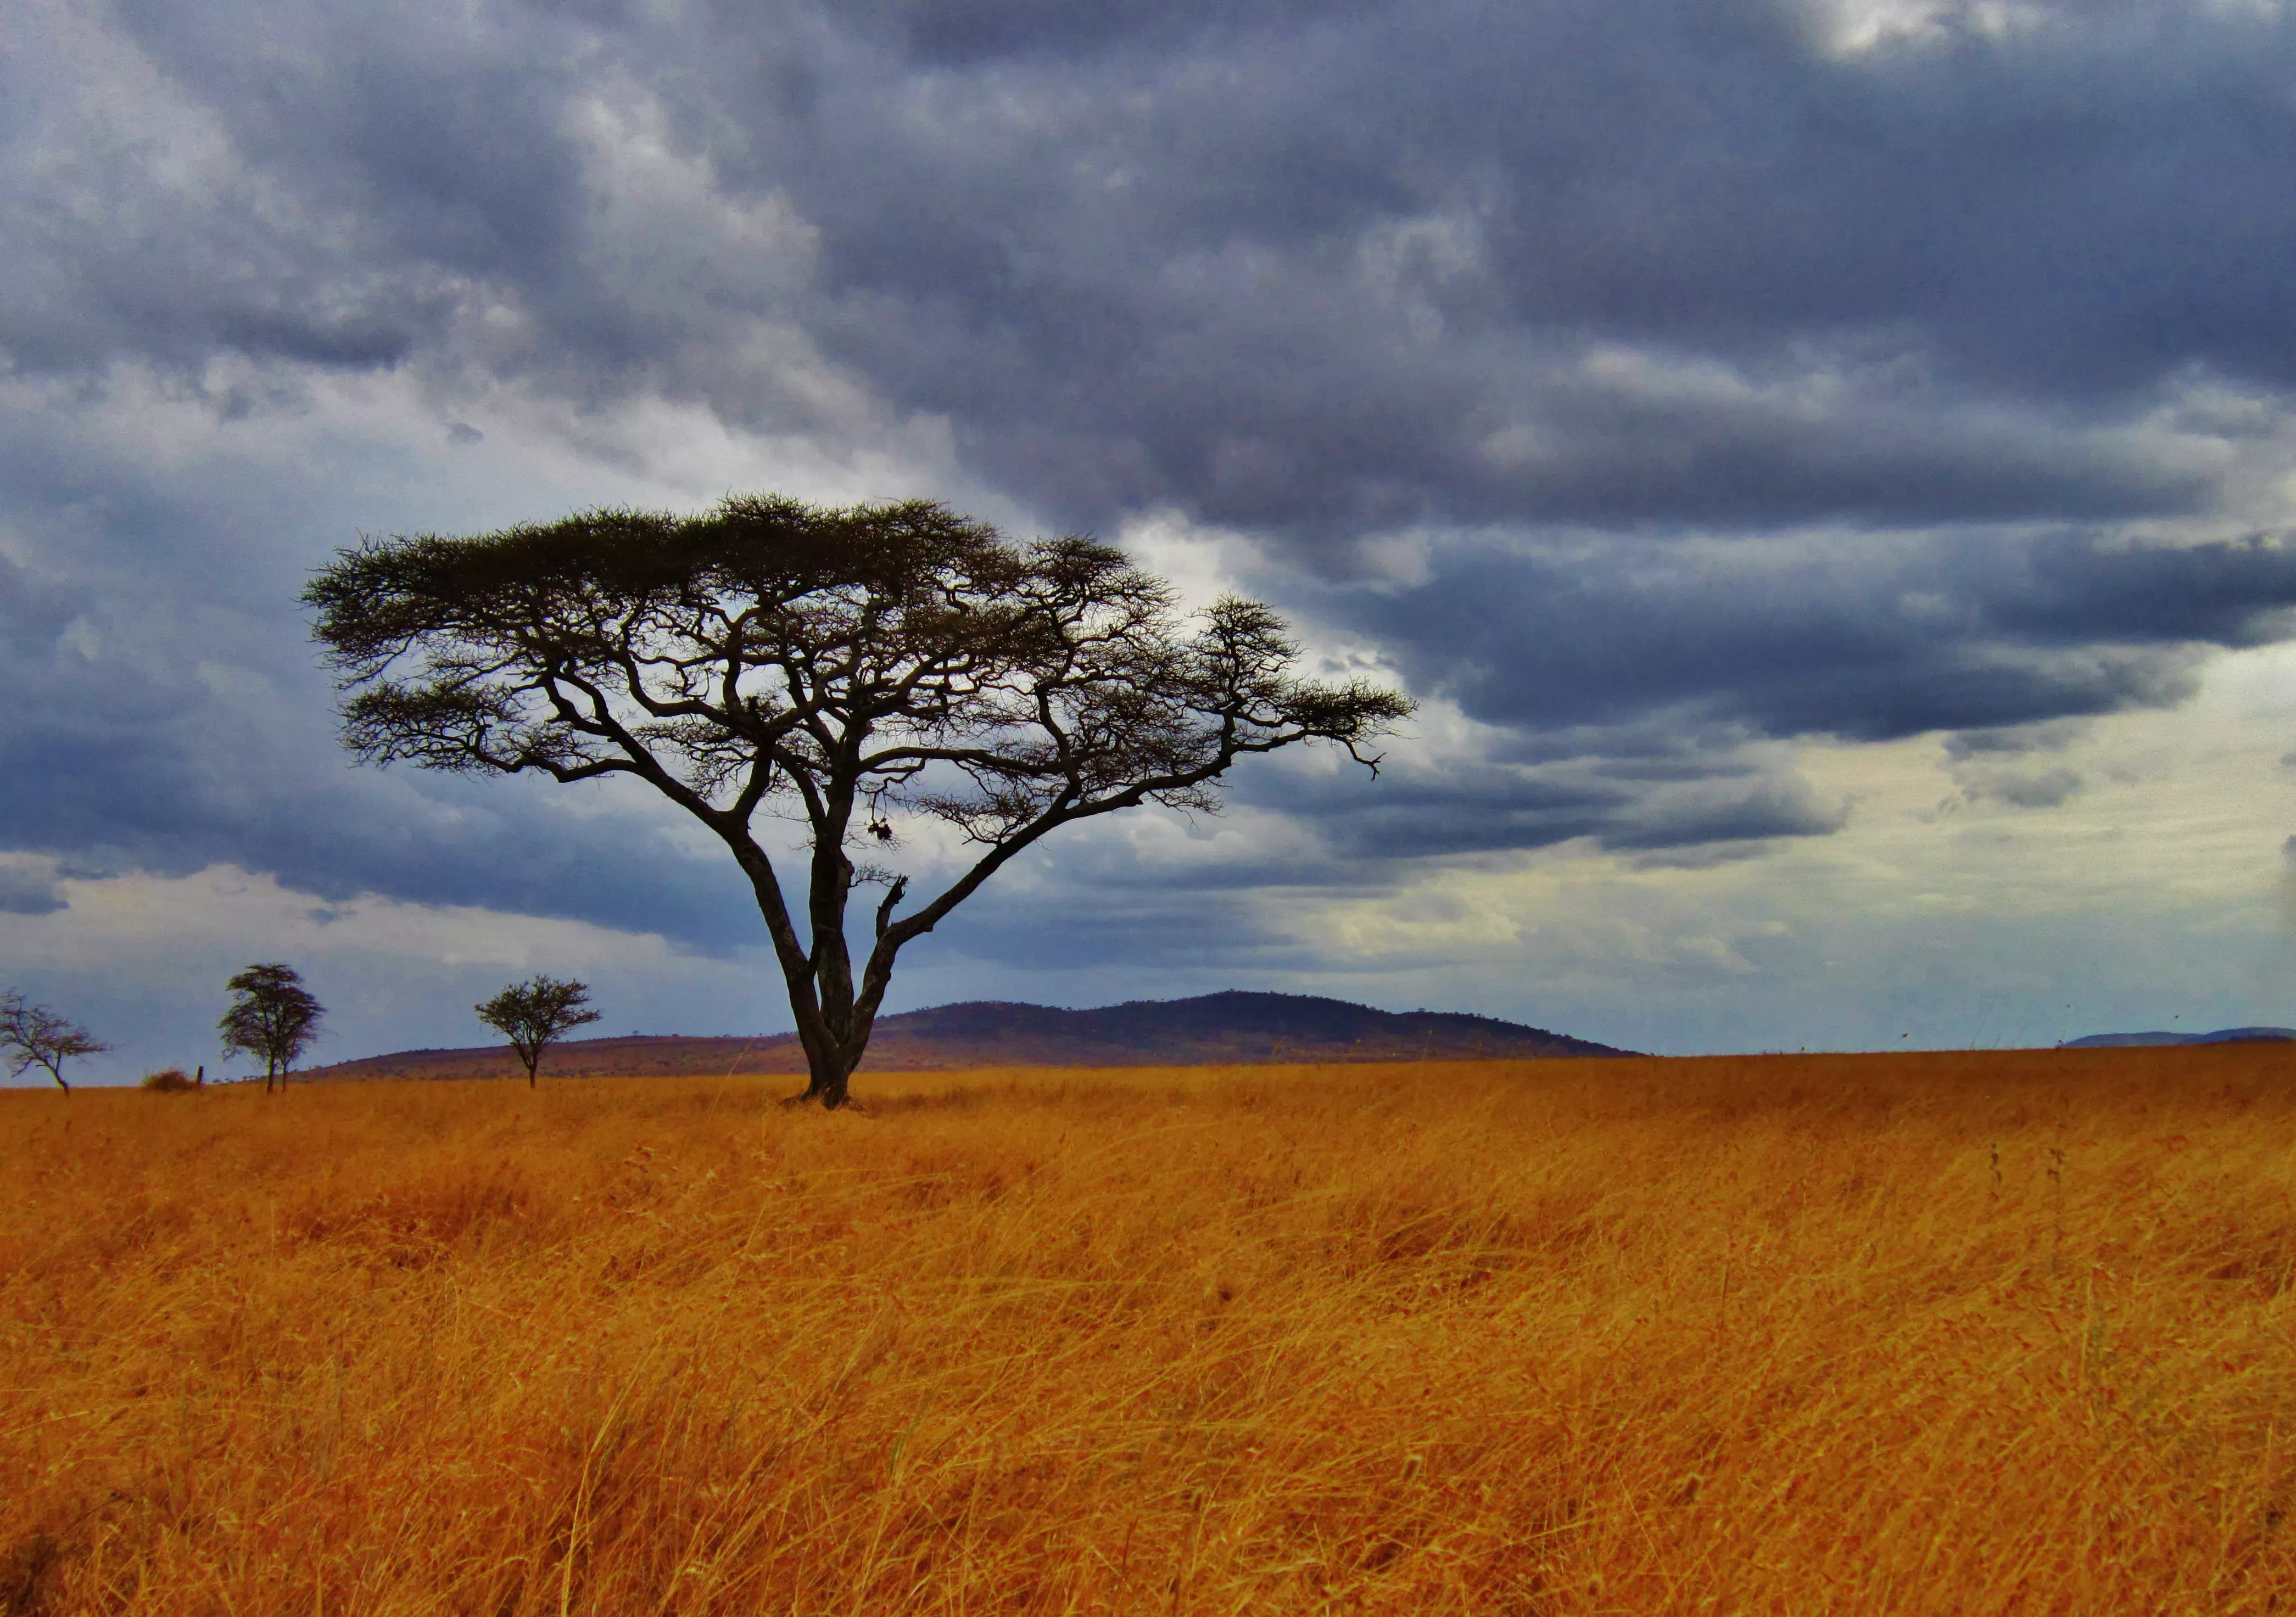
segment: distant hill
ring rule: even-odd
[[[2269,1041],[2296,1041],[2296,1029],[2260,1026],[2229,1029],[2198,1034],[2184,1034],[2161,1030],[2141,1032],[2092,1035],[2062,1043],[2058,1048],[2086,1048],[2194,1045]]]
[[[1093,1010],[1069,1010],[996,1001],[959,1004],[880,1018],[863,1064],[864,1071],[1022,1066],[1078,1067],[1168,1066],[1439,1059],[1606,1057],[1635,1053],[1488,1017],[1424,1011],[1398,1014],[1330,998],[1266,993],[1228,992],[1171,1002],[1139,1001]],[[546,1076],[606,1076],[802,1072],[803,1055],[794,1033],[750,1038],[637,1036],[568,1041],[546,1053],[542,1070]],[[505,1044],[478,1047],[407,1051],[340,1063],[298,1074],[307,1079],[477,1078],[520,1071]]]

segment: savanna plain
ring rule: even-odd
[[[863,1076],[869,1116],[783,1111],[784,1078],[510,1081],[0,1096],[0,1612],[24,1613],[589,1614],[1126,1613],[2235,1613],[2296,1608],[2296,1049],[2199,1049]]]

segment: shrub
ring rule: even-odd
[[[142,1088],[168,1094],[189,1092],[199,1087],[193,1077],[184,1073],[178,1068],[173,1067],[148,1073],[142,1080]]]

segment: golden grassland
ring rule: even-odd
[[[193,1094],[8,1092],[0,1109],[0,1613],[2226,1613],[2296,1609],[2296,1050],[2231,1048],[864,1077],[869,1117],[783,1112],[784,1078],[366,1085]]]

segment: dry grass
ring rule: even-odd
[[[2295,1059],[2284,1049],[872,1078],[870,1119],[780,1112],[778,1079],[358,1086],[260,1093],[0,1095],[0,1612],[541,1613],[2220,1613],[2296,1609]]]

